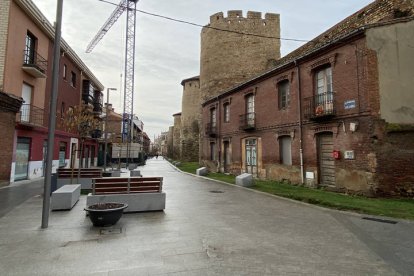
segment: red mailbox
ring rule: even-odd
[[[340,151],[336,150],[334,150],[333,153],[333,158],[336,159],[340,159]]]

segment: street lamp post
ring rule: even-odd
[[[107,93],[106,108],[105,123],[104,140],[104,169],[105,173],[106,171],[107,148],[107,137],[108,119],[108,115],[109,111],[108,107],[109,103],[109,91],[112,90],[118,90],[115,88],[107,88]]]

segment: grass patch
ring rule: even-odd
[[[207,177],[210,178],[221,181],[226,182],[231,184],[235,184],[235,176],[231,175],[224,174],[220,173],[208,173]]]
[[[414,220],[414,199],[395,199],[373,198],[368,198],[361,196],[354,196],[331,192],[320,189],[315,189],[287,184],[274,181],[255,180],[255,185],[252,189],[275,195],[330,208],[340,210],[344,210],[373,215],[384,216]],[[209,173],[207,177],[217,180],[223,181],[231,184],[235,184],[235,176],[218,173]],[[189,173],[195,174],[196,170],[199,166],[197,162],[182,162],[178,168]]]
[[[180,162],[180,164],[176,167],[183,171],[189,173],[196,174],[196,170],[200,167],[198,163],[199,162]]]
[[[340,210],[348,210],[360,213],[375,215],[409,219],[414,220],[414,200],[410,199],[394,199],[372,198],[368,198],[360,196],[353,196],[326,191],[319,189],[314,189],[271,181],[256,180],[253,189],[280,196],[308,203]]]

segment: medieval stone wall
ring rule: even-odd
[[[243,17],[242,11],[228,11],[227,17],[224,17],[222,12],[215,14],[210,17],[210,24],[203,28],[201,34],[200,79],[201,92],[203,101],[215,96],[234,86],[255,76],[269,68],[269,64],[280,58],[280,38],[280,18],[278,14],[266,13],[264,19],[260,12],[248,11],[247,17]],[[255,34],[254,35],[244,35],[239,33]],[[221,31],[216,29],[226,30]]]
[[[180,147],[181,143],[181,139],[180,135],[181,131],[181,113],[178,113],[173,115],[174,119],[174,126],[172,130],[173,131],[172,135],[173,139],[172,146],[172,151],[171,158],[175,159],[176,160],[181,160],[181,149]]]
[[[181,125],[181,130],[180,134],[181,138],[181,159],[185,161],[198,161],[198,157],[199,135],[200,131],[199,128],[199,124],[201,116],[201,108],[200,87],[199,76],[191,78],[182,81],[183,89],[182,102]]]

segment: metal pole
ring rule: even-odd
[[[105,141],[104,146],[104,172],[106,172],[107,160],[106,162],[107,148],[107,135],[108,119],[108,115],[109,111],[108,107],[109,103],[109,91],[112,90],[118,90],[115,88],[107,88],[107,93],[106,108],[105,123],[104,140]]]
[[[58,89],[58,78],[59,74],[60,54],[61,32],[63,0],[57,0],[56,21],[55,28],[54,51],[53,56],[52,79],[52,85],[50,105],[49,120],[49,128],[47,146],[47,152],[46,171],[44,185],[44,193],[42,213],[42,221],[41,228],[47,228],[48,226],[50,203],[51,179],[52,166],[54,149],[54,139],[55,135],[56,115],[57,97]]]

